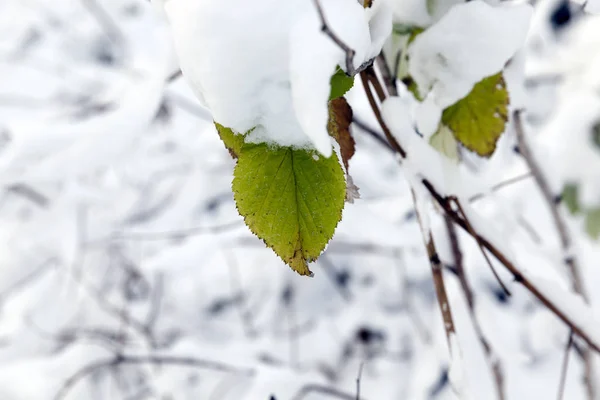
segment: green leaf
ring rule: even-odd
[[[232,157],[237,158],[241,152],[242,148],[244,144],[244,135],[240,134],[236,134],[229,128],[227,128],[215,122],[215,125],[221,139],[232,156]]]
[[[440,124],[438,131],[429,139],[430,145],[450,159],[455,161],[459,161],[460,157],[458,151],[458,143],[454,136],[452,132],[446,125]]]
[[[508,113],[509,96],[502,72],[484,79],[475,85],[468,95],[443,111],[442,122],[452,130],[456,139],[465,147],[481,156],[488,157],[492,155],[495,150],[497,141],[504,131]]]
[[[338,65],[335,72],[332,76],[330,82],[330,92],[329,101],[343,96],[353,87],[354,81],[354,77],[347,75]]]
[[[261,144],[247,144],[243,147],[234,171],[234,178],[232,186],[238,210],[253,233],[263,240],[277,255],[295,271],[302,275],[312,275],[307,263],[318,257],[334,234],[334,230],[341,218],[345,195],[345,185],[344,174],[335,153],[329,158],[318,156],[316,152],[280,147],[276,148]]]
[[[577,185],[569,184],[564,187],[562,195],[562,199],[564,203],[572,214],[576,214],[580,212],[580,208],[578,198],[578,190]]]
[[[597,240],[600,236],[600,208],[596,208],[589,211],[587,213],[585,221],[585,227],[586,231],[592,239]]]
[[[578,186],[574,184],[566,184],[563,190],[562,200],[573,215],[577,215],[583,213],[584,217],[585,230],[592,239],[597,240],[600,236],[600,207],[592,208],[584,207],[580,204],[578,196]]]

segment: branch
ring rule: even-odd
[[[466,298],[470,316],[477,336],[484,350],[486,361],[490,368],[493,376],[498,400],[505,400],[504,377],[500,361],[487,338],[485,337],[475,310],[475,300],[472,289],[469,283],[464,269],[463,262],[462,252],[461,252],[455,225],[448,216],[445,216],[445,221],[450,243],[451,250],[453,255],[453,260],[461,286]]]
[[[563,310],[560,309],[559,305],[552,300],[528,277],[521,272],[519,268],[508,259],[507,256],[483,236],[475,232],[475,239],[480,241],[483,247],[489,251],[514,277],[515,281],[519,282],[537,298],[553,313],[571,328],[575,334],[579,336],[586,342],[596,351],[600,352],[600,343],[596,343],[592,337]],[[452,209],[448,200],[440,195],[427,179],[422,179],[423,184],[448,216],[457,224],[468,233],[470,232],[465,221]]]
[[[527,164],[536,182],[551,213],[552,219],[559,236],[564,258],[564,262],[569,269],[574,290],[583,297],[585,301],[589,303],[589,297],[585,291],[582,281],[580,269],[574,254],[570,254],[572,242],[566,223],[560,213],[550,186],[539,165],[535,159],[526,141],[521,118],[521,110],[516,110],[513,115],[515,123],[515,131],[518,144],[519,152],[523,157]]]
[[[350,47],[338,36],[332,31],[327,22],[320,0],[313,0],[318,13],[321,24],[321,31],[325,34],[341,49],[345,52],[346,56],[345,62],[346,66],[346,74],[353,76],[359,73],[373,64],[371,59],[362,64],[357,68],[354,67],[354,57],[356,53],[355,50]]]
[[[150,355],[134,356],[118,355],[112,358],[97,361],[86,366],[67,379],[54,397],[54,400],[61,400],[65,399],[71,390],[83,379],[101,369],[121,365],[131,365],[148,364],[161,365],[165,364],[198,368],[209,369],[221,372],[235,373],[252,376],[255,370],[238,368],[219,362],[190,357],[164,356]]]
[[[597,343],[582,327],[572,319],[564,309],[561,309],[559,304],[554,302],[542,289],[520,271],[500,250],[484,237],[476,232],[470,232],[467,224],[463,218],[451,207],[449,199],[440,195],[428,179],[424,178],[421,182],[425,187],[433,198],[442,208],[447,216],[451,218],[453,222],[459,225],[472,236],[500,262],[514,276],[516,281],[520,283],[536,297],[552,312],[570,327],[573,331],[585,341],[595,350],[600,352],[600,342]],[[369,83],[381,89],[381,85],[375,74],[368,71],[373,69],[370,67],[361,72],[361,78],[370,104],[390,144],[401,159],[406,158],[406,153],[402,147],[392,135],[383,118],[370,90]]]
[[[534,156],[525,138],[524,130],[521,117],[521,110],[516,110],[513,115],[515,123],[515,132],[518,144],[519,153],[521,154],[532,173],[536,183],[539,188],[551,214],[555,227],[559,237],[563,256],[563,260],[570,274],[571,283],[575,292],[581,295],[585,302],[589,304],[589,297],[584,287],[580,268],[576,257],[571,248],[573,242],[566,223],[561,214],[558,205],[555,201],[550,185],[537,161]],[[583,353],[583,357],[585,368],[585,383],[588,399],[592,400],[596,399],[597,394],[593,378],[594,372],[592,356],[588,347]],[[573,341],[569,339],[570,347]]]
[[[354,395],[343,392],[336,389],[325,386],[314,384],[309,384],[302,387],[299,391],[291,400],[300,400],[304,399],[308,395],[312,393],[317,393],[326,395],[335,398],[345,400],[355,400],[357,399]]]
[[[564,393],[566,385],[566,379],[568,367],[569,356],[570,350],[573,345],[573,334],[572,329],[569,334],[568,340],[565,348],[563,362],[561,369],[561,373],[557,399],[562,400],[564,396]]]

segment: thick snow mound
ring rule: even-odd
[[[284,146],[315,148],[328,157],[331,153],[331,143],[326,130],[329,81],[337,65],[345,67],[345,53],[322,32],[315,2],[307,0],[268,0],[254,3],[250,8],[245,0],[170,0],[163,4],[172,29],[175,45],[183,73],[203,103],[211,110],[214,120],[238,133],[244,133],[254,128],[246,141],[271,143]],[[379,52],[385,38],[391,32],[391,14],[386,1],[379,1],[375,9],[366,10],[357,2],[341,0],[321,0],[327,24],[340,39],[357,52],[353,63],[358,66]]]

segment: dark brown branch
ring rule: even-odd
[[[516,281],[520,283],[548,308],[553,313],[571,328],[572,328],[574,333],[580,337],[592,347],[596,351],[600,352],[600,344],[593,342],[595,341],[564,312],[557,307],[554,302],[538,289],[534,282],[530,281],[528,277],[524,276],[518,268],[497,248],[485,238],[479,234],[475,232],[476,238],[481,242],[482,246],[490,252],[514,277]],[[465,231],[469,233],[466,222],[454,211],[447,199],[438,194],[433,186],[428,180],[424,179],[422,183],[448,216]]]
[[[384,121],[379,108],[374,97],[370,87],[371,78],[367,75],[367,71],[363,71],[360,75],[368,100],[377,120],[381,127],[388,142],[392,148],[395,153],[399,154],[402,158],[406,158],[406,153],[400,145],[393,136]],[[376,79],[372,81],[374,85],[378,85],[378,80]],[[380,90],[382,90],[380,84],[379,86]]]
[[[537,286],[525,276],[521,272],[502,252],[486,239],[476,232],[474,238],[480,242],[484,248],[488,250],[515,278],[520,283],[536,297],[552,312],[571,328],[575,334],[579,336],[585,341],[596,351],[600,352],[600,344],[595,342],[586,332],[571,319],[569,315],[558,308],[551,299],[541,292]],[[406,153],[390,132],[382,117],[369,86],[369,82],[375,86],[380,85],[376,76],[373,73],[371,79],[363,70],[361,77],[370,104],[388,140],[397,154],[402,158],[406,158]],[[445,213],[451,218],[453,222],[461,226],[465,231],[470,232],[464,219],[453,210],[447,198],[440,195],[434,187],[427,179],[423,179],[422,183],[436,202],[441,206]]]

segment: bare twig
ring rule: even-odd
[[[166,83],[170,83],[176,80],[182,76],[182,71],[181,69],[177,69],[177,70],[168,75],[166,79],[165,78]]]
[[[359,368],[356,380],[356,400],[360,400],[360,387],[362,375],[363,368],[364,366],[364,362],[361,362],[359,366]]]
[[[520,283],[536,297],[552,312],[571,328],[575,334],[579,336],[595,350],[600,352],[600,343],[596,343],[592,337],[580,326],[572,319],[570,315],[550,298],[540,290],[538,286],[521,272],[519,268],[510,261],[505,254],[484,237],[476,232],[471,232],[465,221],[452,207],[448,199],[440,195],[428,179],[422,179],[422,183],[433,198],[450,218],[463,229],[472,235],[477,240],[514,276],[516,281]],[[406,152],[391,134],[385,122],[369,88],[368,83],[371,83],[375,87],[382,86],[374,74],[367,75],[368,69],[360,73],[369,102],[388,140],[397,154],[403,159],[406,157]]]
[[[564,262],[569,270],[574,290],[583,297],[586,302],[589,302],[589,297],[583,285],[580,269],[575,255],[571,253],[572,240],[566,224],[554,200],[555,196],[553,194],[549,184],[526,141],[523,127],[521,119],[521,110],[516,110],[513,116],[515,124],[515,131],[518,143],[519,151],[528,165],[549,209],[560,240],[564,258]]]
[[[117,233],[112,237],[115,239],[137,241],[154,241],[180,239],[201,234],[215,234],[229,231],[243,226],[242,221],[234,221],[232,222],[214,226],[200,226],[187,229],[161,232],[121,232]]]
[[[495,353],[489,341],[484,334],[476,314],[475,307],[475,298],[464,269],[462,254],[455,225],[448,216],[445,216],[445,221],[450,243],[454,263],[461,286],[466,298],[470,316],[473,324],[474,329],[484,350],[486,361],[490,367],[494,380],[498,400],[505,400],[504,377],[499,359]]]
[[[156,355],[146,355],[136,356],[118,355],[114,357],[94,362],[77,371],[74,375],[67,379],[54,397],[54,400],[61,400],[65,399],[71,390],[83,379],[101,369],[121,365],[136,365],[145,364],[186,366],[196,368],[210,369],[221,372],[235,373],[247,376],[253,376],[254,370],[234,367],[220,362],[191,357],[164,356]]]
[[[356,53],[355,50],[350,47],[338,36],[332,31],[327,22],[320,0],[313,0],[321,22],[321,31],[325,34],[341,49],[346,53],[346,73],[352,77],[372,65],[372,59],[362,64],[357,68],[354,67],[354,57]]]
[[[377,131],[370,127],[363,121],[355,117],[354,116],[352,122],[361,129],[372,137],[378,142],[393,152],[394,151],[392,147],[382,134],[378,133]]]
[[[316,393],[321,394],[335,398],[345,400],[356,400],[356,396],[337,390],[337,389],[321,385],[313,384],[309,384],[302,387],[298,392],[291,400],[302,400],[307,396],[312,393]]]
[[[569,334],[568,340],[565,348],[562,367],[561,368],[561,374],[559,384],[557,399],[562,400],[564,396],[564,393],[566,385],[566,380],[568,368],[569,360],[569,355],[571,348],[573,345],[573,331],[571,330]]]
[[[572,329],[574,333],[578,335],[596,351],[600,352],[600,343],[596,343],[591,336],[570,317],[570,315],[563,310],[551,299],[543,293],[537,285],[521,272],[519,268],[509,260],[505,254],[479,233],[475,232],[477,239],[481,242],[482,246],[490,252],[514,277],[515,281],[519,282],[549,309],[553,313]],[[438,193],[433,186],[427,179],[423,179],[422,182],[432,196],[450,218],[463,229],[469,233],[471,233],[462,217],[457,214],[450,205],[449,201]]]
[[[580,268],[576,256],[572,251],[572,240],[566,223],[561,214],[558,206],[554,200],[554,196],[549,183],[540,166],[534,156],[526,140],[521,117],[521,110],[516,110],[513,115],[515,126],[515,130],[519,151],[531,171],[551,214],[554,224],[560,240],[561,247],[563,254],[563,261],[569,272],[572,286],[575,292],[581,295],[585,302],[589,304],[589,296],[584,286]],[[588,399],[595,400],[597,395],[597,389],[595,385],[592,355],[589,348],[584,350],[583,354],[586,391],[587,391]],[[572,344],[572,340],[568,342]]]
[[[531,172],[526,173],[522,174],[515,177],[504,180],[491,187],[491,191],[494,192],[505,187],[513,185],[515,183],[517,183],[532,177],[533,176]],[[469,198],[469,202],[474,202],[479,200],[485,197],[485,193],[479,193],[474,195]]]
[[[32,187],[26,184],[22,183],[15,183],[6,187],[6,191],[22,196],[42,208],[47,208],[49,201],[48,197],[43,194]]]
[[[468,218],[461,205],[457,198],[452,198],[452,199],[458,210],[465,222],[468,230],[471,235],[476,241],[480,250],[484,257],[495,278],[507,296],[511,296],[512,295],[499,276],[481,243],[477,238],[475,231],[470,223]]]
[[[395,82],[395,78],[388,67],[387,61],[382,51],[377,57],[376,60],[377,65],[381,73],[382,78],[390,96],[398,96],[398,91]]]

